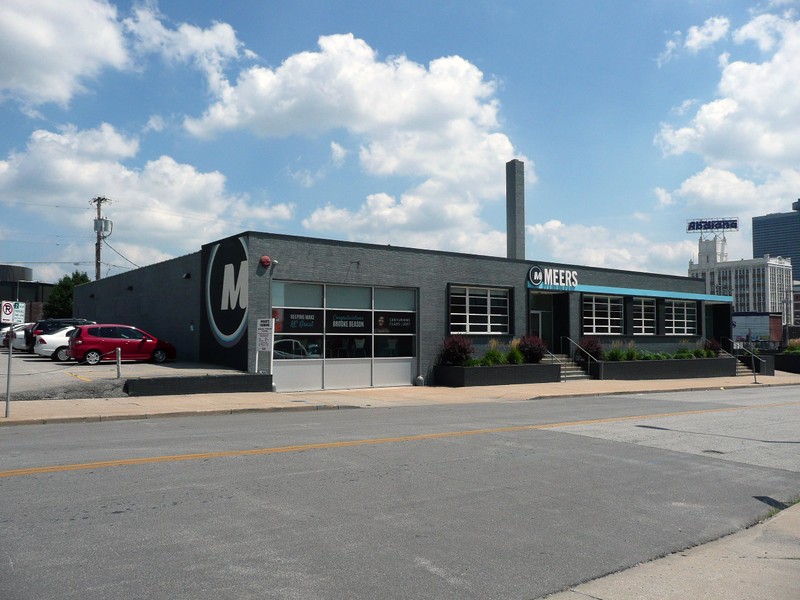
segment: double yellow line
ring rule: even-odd
[[[572,421],[546,424],[510,426],[403,436],[304,444],[243,450],[237,450],[144,457],[61,465],[53,465],[0,471],[0,478],[63,472],[100,469],[112,467],[132,466],[171,462],[214,459],[218,458],[265,455],[397,443],[422,441],[479,435],[560,428],[570,426],[578,426],[680,416],[717,413],[800,405],[800,401],[748,406],[741,406],[699,410]]]

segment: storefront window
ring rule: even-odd
[[[482,333],[505,334],[509,332],[509,289],[478,288],[458,286],[451,286],[450,291],[450,333]]]
[[[391,310],[412,311],[416,311],[416,295],[414,290],[402,289],[380,288],[375,288],[374,292],[375,310]]]
[[[322,336],[306,336],[276,335],[274,342],[274,357],[276,360],[285,359],[320,359],[323,355],[323,340]]]
[[[654,298],[633,298],[633,331],[634,335],[655,335],[656,331],[656,303]]]
[[[694,335],[696,332],[696,303],[691,301],[669,300],[665,300],[665,311],[666,315],[665,324],[665,331],[667,335]]]
[[[292,283],[275,281],[272,285],[272,306],[322,308],[323,304],[323,286],[318,284]]]
[[[275,319],[274,359],[328,358],[367,358],[416,357],[416,291],[409,289],[274,282],[272,315]]]
[[[622,297],[586,295],[583,301],[583,328],[584,334],[594,334],[617,335],[622,334],[623,328],[623,304]]]
[[[369,309],[372,307],[371,288],[367,287],[345,286],[327,286],[327,293],[326,306],[329,308],[340,308]]]

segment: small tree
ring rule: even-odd
[[[537,336],[525,336],[519,340],[519,349],[523,355],[526,363],[539,363],[542,359],[546,351],[546,344]]]
[[[66,318],[72,316],[73,306],[73,290],[76,285],[90,282],[87,273],[75,271],[71,276],[65,276],[60,279],[51,290],[49,297],[43,308],[43,313],[45,318]]]

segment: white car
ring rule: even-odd
[[[2,347],[8,347],[8,338],[11,337],[12,346],[14,350],[25,350],[25,327],[32,327],[33,323],[23,323],[14,325],[8,330],[4,332],[5,339]]]
[[[76,327],[72,326],[68,326],[46,334],[37,336],[34,346],[34,352],[38,355],[46,357],[50,357],[53,361],[61,362],[69,360],[69,339]]]

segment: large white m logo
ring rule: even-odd
[[[237,305],[243,309],[247,308],[248,300],[248,283],[247,270],[248,260],[243,260],[240,265],[238,279],[236,277],[234,264],[226,264],[224,267],[222,289],[221,310],[226,310],[235,309]]]

